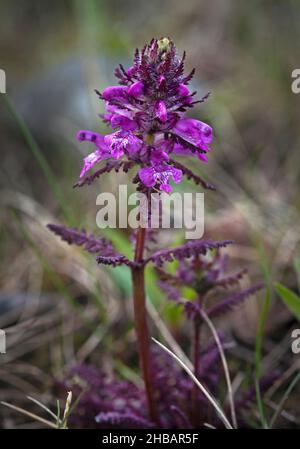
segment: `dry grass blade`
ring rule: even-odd
[[[174,353],[160,342],[155,339],[152,336],[152,340],[166,352],[177,361],[192,379],[201,391],[213,406],[222,421],[227,429],[233,429],[233,428],[223,411],[219,404],[218,404],[216,400],[211,394],[200,382],[193,373],[183,361]]]
[[[53,423],[52,422],[38,416],[22,408],[16,406],[12,404],[2,401],[0,403],[5,406],[25,415],[31,418],[44,424],[49,427],[56,429],[57,429],[57,426]]]
[[[55,420],[57,420],[57,416],[46,406],[38,400],[30,396],[27,396],[28,399],[33,402],[37,405],[39,406],[52,416]]]
[[[62,426],[63,428],[67,428],[67,424],[68,418],[71,412],[72,394],[72,393],[70,390],[67,395],[67,396],[64,413],[63,415]]]
[[[283,395],[283,396],[270,422],[270,427],[271,429],[274,425],[283,408],[284,405],[290,394],[296,385],[300,378],[300,371],[294,378]]]
[[[203,426],[209,429],[215,429],[217,428],[213,426],[210,424],[206,423],[202,424],[205,425]]]
[[[216,342],[220,355],[224,369],[227,386],[228,390],[228,394],[230,406],[233,425],[234,428],[237,428],[237,422],[235,409],[234,402],[233,391],[230,376],[229,370],[227,362],[225,355],[220,339],[216,330],[212,322],[203,309],[201,312],[201,314],[204,320],[210,329]]]
[[[184,362],[189,368],[191,370],[193,370],[193,365],[186,355],[182,350],[172,335],[163,321],[156,310],[149,299],[147,302],[147,310],[153,321],[153,322],[161,334],[164,339],[168,344],[173,351],[173,352],[177,353]]]

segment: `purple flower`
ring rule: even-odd
[[[79,176],[82,177],[99,162],[105,159],[110,158],[118,159],[124,156],[125,152],[130,156],[131,156],[138,152],[142,145],[142,141],[132,133],[128,131],[121,131],[123,130],[104,136],[86,131],[80,131],[77,136],[78,140],[83,141],[85,140],[94,142],[97,148],[98,149],[84,158],[84,165]]]
[[[156,117],[163,123],[165,123],[167,120],[167,110],[166,105],[164,101],[160,100],[161,101],[158,101],[155,107],[156,113]]]
[[[110,123],[113,128],[120,128],[127,131],[133,131],[137,129],[137,123],[133,119],[133,114],[129,111],[107,103],[106,107],[107,113],[103,115],[104,120]]]
[[[211,127],[203,122],[194,119],[188,118],[183,118],[177,122],[174,128],[173,127],[173,132],[187,142],[202,150],[206,152],[210,151],[209,145],[212,143],[213,136]]]
[[[145,186],[150,188],[154,187],[157,183],[160,184],[160,189],[170,193],[171,187],[169,184],[171,178],[176,183],[180,183],[182,178],[182,174],[181,170],[175,168],[167,164],[160,164],[160,165],[142,168],[139,171],[139,177]]]
[[[184,56],[179,59],[174,43],[167,38],[158,40],[154,39],[140,51],[136,52],[133,65],[126,70],[121,64],[115,72],[120,84],[119,86],[109,86],[101,93],[97,92],[100,98],[105,101],[106,111],[102,119],[117,131],[106,136],[88,131],[80,131],[77,138],[81,141],[91,141],[97,149],[84,159],[84,165],[80,175],[82,177],[97,164],[106,159],[117,159],[124,158],[128,161],[133,161],[139,168],[139,180],[149,189],[156,187],[167,192],[171,191],[170,181],[180,182],[185,171],[175,166],[177,162],[166,156],[171,154],[198,157],[201,161],[208,162],[206,154],[210,149],[212,141],[212,128],[203,122],[190,118],[185,117],[186,110],[194,106],[193,96],[195,92],[191,93],[187,85],[194,74],[193,70],[188,76],[184,75]],[[161,155],[160,159],[157,154]]]
[[[133,133],[126,131],[120,131],[115,133],[106,135],[104,139],[105,143],[110,151],[112,156],[116,159],[118,159],[123,156],[126,151],[129,156],[136,154],[140,150],[142,146],[142,142],[140,138],[136,137]]]

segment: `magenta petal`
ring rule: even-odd
[[[123,140],[119,138],[119,133],[112,133],[114,134],[109,134],[104,137],[105,143],[109,149],[110,154],[113,158],[117,159],[121,158],[124,154],[124,149]]]
[[[162,190],[169,194],[172,190],[172,187],[168,184],[161,184],[160,186],[160,190]]]
[[[146,168],[141,168],[138,173],[140,179],[145,186],[150,188],[152,187],[156,184],[156,180],[154,176],[154,171],[153,167],[144,167]]]
[[[127,142],[125,147],[129,154],[132,155],[138,152],[142,147],[143,143],[141,139],[137,137],[133,134],[132,133],[128,133],[127,138],[126,136]]]
[[[101,135],[97,133],[92,132],[87,130],[80,130],[77,134],[76,136],[77,138],[80,142],[85,141],[89,141],[94,143],[98,146],[100,147],[104,145],[104,137]]]
[[[200,153],[202,154],[198,154],[198,158],[203,161],[203,162],[208,163],[208,158],[206,154]]]
[[[136,97],[141,96],[139,95],[143,94],[144,86],[143,82],[139,81],[138,81],[134,83],[128,88],[128,94],[133,96]]]
[[[142,145],[142,140],[137,137],[133,134],[129,132],[123,131],[118,131],[118,132],[111,134],[106,135],[104,138],[105,143],[109,148],[111,154],[114,158],[118,159],[124,155],[125,149],[129,154],[133,154],[140,150]]]
[[[150,157],[151,161],[151,163],[155,166],[160,164],[169,160],[169,157],[168,153],[167,153],[161,149],[153,149]]]
[[[137,123],[132,120],[122,115],[117,114],[113,114],[110,118],[111,125],[113,128],[117,128],[119,127],[127,131],[134,131],[137,127]]]
[[[127,87],[125,86],[109,86],[103,91],[102,95],[105,100],[110,101],[108,100],[119,99],[124,99],[126,95],[127,91]]]
[[[183,174],[181,170],[173,167],[171,167],[173,181],[177,184],[181,182]]]
[[[133,119],[133,113],[127,109],[123,109],[115,105],[113,105],[107,102],[106,104],[107,114],[104,115],[105,119],[110,121],[112,127],[115,128],[119,127],[127,131],[132,131],[136,129],[137,128],[137,124]]]
[[[154,186],[156,183],[160,183],[160,190],[164,190],[168,193],[170,193],[172,189],[170,185],[170,181],[172,178],[175,183],[180,183],[182,179],[182,171],[176,168],[165,163],[161,163],[150,167],[146,167],[139,170],[139,176],[144,185],[150,188]]]
[[[209,151],[209,145],[212,141],[213,137],[212,128],[205,123],[198,120],[188,118],[184,118],[179,120],[173,128],[173,132],[189,143],[190,143],[205,151]]]
[[[167,109],[164,101],[160,100],[156,105],[156,114],[160,121],[164,123],[167,121]]]
[[[162,74],[159,78],[158,86],[160,90],[165,89],[166,87],[166,80],[164,76]]]
[[[135,74],[136,70],[135,66],[132,66],[128,68],[126,72],[129,76],[133,76],[131,75]]]
[[[178,93],[181,97],[185,97],[189,95],[190,93],[188,87],[183,84],[180,84],[178,89]]]
[[[194,153],[188,148],[183,146],[183,145],[176,143],[175,143],[173,147],[172,153],[176,155],[185,156],[194,156]]]
[[[154,176],[160,183],[160,190],[164,190],[168,193],[170,193],[172,189],[170,185],[170,179],[171,177],[176,184],[181,182],[182,178],[182,171],[171,166],[166,165],[164,166],[159,167],[160,172],[156,172]]]
[[[180,144],[176,144],[173,146],[173,150],[172,153],[176,155],[183,156],[191,156],[195,157],[196,156],[202,161],[206,163],[208,162],[208,158],[206,154],[200,153],[196,153],[185,147]]]
[[[101,151],[97,150],[96,151],[90,154],[84,158],[84,165],[80,173],[80,178],[82,178],[86,173],[88,171],[95,165],[102,160],[105,159],[105,156]]]

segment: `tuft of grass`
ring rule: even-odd
[[[273,428],[278,417],[282,411],[285,403],[288,398],[293,390],[300,379],[300,372],[296,374],[296,375],[285,391],[275,411],[273,416],[270,421],[270,428]]]
[[[266,290],[263,302],[259,316],[257,330],[256,334],[255,355],[255,383],[256,397],[261,423],[262,427],[266,429],[269,428],[266,416],[260,388],[260,380],[262,376],[262,356],[263,342],[265,327],[269,312],[270,308],[271,300],[271,283],[270,276],[269,262],[264,249],[263,245],[260,240],[258,243],[258,249],[260,257],[260,261],[265,282],[265,286]]]

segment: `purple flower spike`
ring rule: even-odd
[[[105,100],[106,111],[102,119],[113,128],[116,132],[105,137],[89,131],[81,131],[78,135],[78,140],[93,142],[98,149],[85,159],[81,177],[89,170],[104,159],[124,159],[129,162],[133,162],[139,169],[139,180],[145,187],[150,189],[156,187],[167,192],[171,192],[170,179],[177,183],[182,180],[182,172],[166,155],[170,154],[197,157],[204,162],[209,161],[206,154],[210,149],[212,141],[212,128],[201,121],[185,117],[186,110],[198,102],[193,100],[195,92],[191,93],[187,85],[194,74],[193,70],[188,76],[184,75],[184,64],[185,54],[181,59],[178,55],[174,43],[167,38],[153,40],[140,51],[136,51],[133,64],[126,70],[121,64],[115,71],[116,76],[119,80],[120,86],[108,86],[102,93],[97,92],[101,100]],[[161,158],[156,155],[161,152]],[[204,188],[207,183],[203,182]]]

